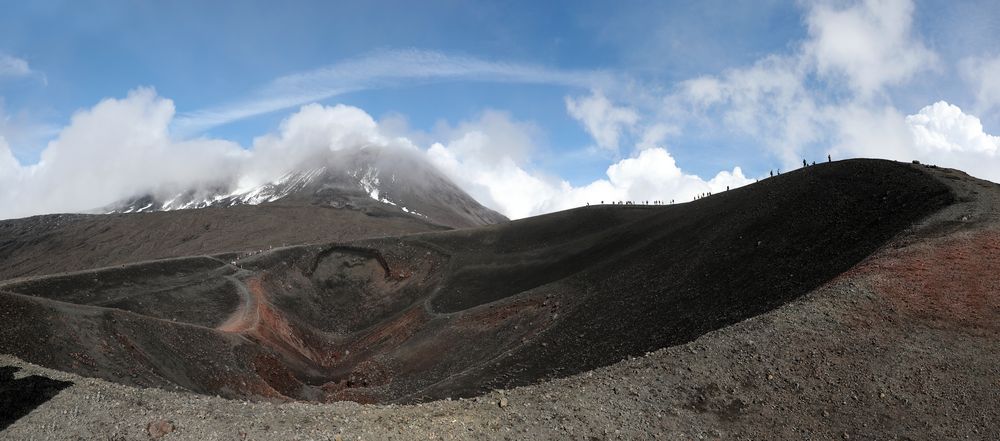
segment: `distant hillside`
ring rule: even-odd
[[[374,146],[364,148],[336,151],[310,162],[271,181],[244,188],[235,183],[211,188],[194,188],[167,195],[144,194],[112,205],[101,211],[112,213],[132,213],[246,205],[255,205],[278,202],[365,210],[377,206],[388,212],[397,212],[451,228],[461,228],[484,225],[507,221],[505,217],[481,205],[439,172],[421,156],[401,149]]]
[[[147,195],[124,201],[106,209],[107,215],[59,214],[0,221],[0,279],[92,268],[159,258],[265,249],[285,245],[349,240],[457,228],[466,228],[508,221],[505,217],[479,204],[419,156],[405,151],[372,147],[334,153],[305,170],[292,172],[272,182],[244,190],[217,188],[213,190],[192,190],[163,198]]]

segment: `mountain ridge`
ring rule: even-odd
[[[173,387],[234,398],[377,402],[416,402],[448,397],[471,397],[490,389],[519,386],[582,372],[665,347],[674,346],[789,303],[850,269],[911,224],[955,201],[947,187],[910,164],[856,160],[811,167],[692,202],[666,206],[590,206],[481,228],[402,235],[367,236],[357,239],[216,255],[214,259],[158,261],[81,273],[54,275],[0,283],[1,289],[21,296],[0,296],[12,308],[42,319],[19,323],[0,337],[0,349],[32,362],[133,385]],[[138,367],[127,349],[97,353],[91,350],[119,336],[151,358]],[[53,339],[48,349],[18,345],[23,335],[60,335],[81,328],[80,339]],[[143,216],[280,207],[264,205],[133,215]],[[98,362],[77,366],[72,357],[51,355],[82,352]],[[174,371],[171,360],[185,360],[186,369]],[[109,309],[96,320],[91,313],[96,306]],[[208,325],[197,329],[172,324],[181,323]],[[35,296],[63,303],[33,302]],[[210,366],[226,365],[225,376]]]
[[[227,183],[210,185],[162,194],[148,192],[109,205],[95,211],[106,214],[122,214],[278,203],[302,204],[364,210],[378,203],[384,210],[400,212],[451,228],[464,228],[508,221],[506,217],[480,204],[423,158],[401,148],[368,146],[360,148],[335,151],[324,157],[304,162],[274,178],[253,179],[239,178]]]

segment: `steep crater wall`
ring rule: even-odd
[[[949,189],[916,167],[887,161],[855,160],[810,167],[691,203],[668,206],[593,206],[483,228],[281,249],[180,271],[137,272],[112,286],[103,281],[97,290],[91,280],[118,280],[101,271],[3,286],[0,300],[26,316],[5,318],[14,325],[0,331],[0,350],[38,364],[143,386],[173,387],[232,397],[321,401],[408,402],[477,394],[493,388],[521,385],[577,373],[659,348],[684,343],[707,332],[782,306],[851,268],[912,223],[954,201]],[[190,294],[192,305],[213,298],[228,299],[209,309],[219,317],[175,320],[157,312],[156,299],[184,302],[177,292]],[[168,296],[135,295],[137,302],[106,305],[80,301],[88,296],[150,290],[151,286],[174,293]],[[172,289],[196,279],[210,293]],[[29,336],[39,344],[21,344]],[[52,351],[77,355],[54,357]],[[177,263],[151,262],[152,267]]]

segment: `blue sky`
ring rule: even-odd
[[[27,171],[72,123],[73,114],[91,111],[105,99],[127,100],[130,93],[146,86],[174,106],[168,123],[171,141],[222,139],[253,151],[255,137],[280,132],[281,124],[307,104],[348,105],[362,110],[379,123],[388,120],[421,150],[439,142],[466,169],[482,160],[457,147],[461,132],[482,130],[486,114],[500,114],[512,130],[525,131],[528,152],[512,160],[517,169],[546,184],[559,201],[528,208],[506,206],[495,193],[497,184],[475,176],[452,176],[475,196],[510,214],[549,212],[597,194],[637,198],[654,194],[689,195],[696,187],[639,176],[623,185],[609,175],[609,166],[633,167],[649,148],[661,149],[680,175],[697,177],[707,190],[721,170],[744,178],[716,180],[737,185],[807,158],[869,156],[903,159],[920,156],[946,163],[997,165],[993,134],[1000,133],[1000,85],[991,77],[1000,75],[1000,10],[994,2],[833,1],[829,2],[729,1],[376,2],[4,1],[0,18],[0,133],[19,168],[6,174],[21,188],[33,185]],[[865,123],[879,121],[898,130],[891,138]],[[956,125],[943,117],[974,127],[943,134],[942,130]],[[57,202],[49,208],[23,208],[21,213],[64,209]],[[507,146],[487,143],[471,150],[504,150]],[[56,149],[77,149],[66,135]],[[983,168],[971,171],[997,180]]]
[[[702,5],[637,2],[624,7],[616,2],[588,5],[578,2],[423,2],[417,7],[411,2],[191,2],[66,2],[9,2],[0,21],[0,51],[28,60],[33,70],[43,73],[47,82],[26,80],[2,85],[7,113],[25,112],[40,123],[63,125],[77,109],[89,107],[106,97],[119,97],[137,86],[150,86],[175,102],[179,114],[237,100],[277,77],[322,67],[376,51],[415,48],[460,55],[569,69],[604,69],[666,83],[752,61],[755,57],[781,48],[802,32],[797,9],[792,4],[748,2],[733,8],[728,1]],[[580,90],[554,86],[508,86],[492,83],[447,82],[353,93],[323,101],[354,104],[377,116],[392,112],[405,114],[415,127],[430,128],[439,120],[459,121],[487,108],[502,109],[545,126],[552,150],[585,148],[588,140],[581,127],[566,115],[562,97]],[[245,143],[274,127],[288,112],[279,111],[207,131]],[[43,145],[36,142],[15,143],[15,153],[20,160],[35,161]],[[645,13],[655,6],[654,17]]]

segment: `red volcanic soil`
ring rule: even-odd
[[[943,328],[959,328],[986,335],[1000,336],[1000,323],[996,320],[1000,313],[1000,230],[976,230],[954,235],[891,253],[877,259],[873,259],[858,267],[853,273],[871,277],[873,287],[897,310],[911,318]]]
[[[854,160],[810,167],[691,203],[668,206],[592,206],[488,227],[283,248],[240,258],[230,255],[144,262],[136,265],[0,283],[0,318],[10,325],[0,330],[0,351],[37,364],[129,384],[183,389],[229,397],[322,401],[409,402],[463,396],[575,374],[653,350],[688,342],[702,335],[771,310],[796,299],[851,269],[909,226],[955,202],[954,192],[920,167],[886,161]],[[938,314],[950,320],[981,320],[969,311],[995,306],[996,278],[977,279],[981,285],[969,288],[959,277],[984,272],[995,263],[996,234],[982,233],[950,245],[918,250],[905,258],[867,264],[854,271],[885,273],[879,288],[915,314]],[[925,285],[905,287],[915,272]],[[963,292],[958,296],[937,295],[948,288]]]

